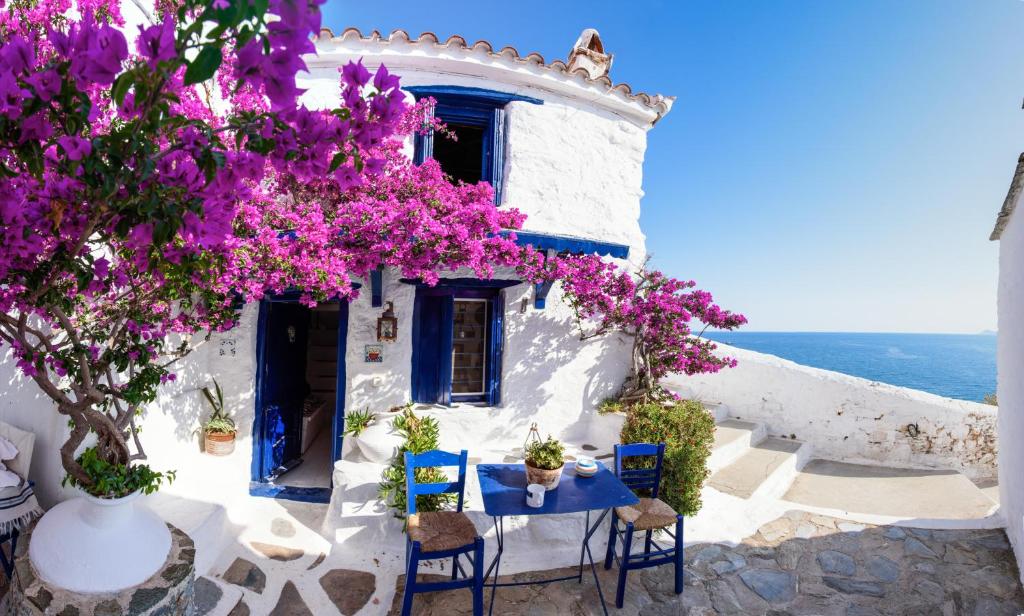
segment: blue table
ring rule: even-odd
[[[582,584],[584,558],[588,558],[604,612],[607,616],[607,609],[588,542],[612,508],[635,504],[640,501],[619,479],[599,461],[598,472],[591,478],[578,477],[571,466],[566,464],[558,488],[546,492],[543,507],[535,508],[526,505],[526,472],[523,464],[479,464],[477,470],[485,512],[493,517],[498,545],[496,554],[484,575],[485,581],[494,570],[494,582],[490,584],[492,592],[488,614],[492,613],[497,586],[506,586],[544,584],[557,581],[576,580]],[[586,532],[582,541],[579,569],[576,575],[535,581],[498,583],[498,575],[504,547],[503,522],[505,516],[523,516],[568,514],[586,512]],[[590,523],[591,511],[602,510],[594,525]]]

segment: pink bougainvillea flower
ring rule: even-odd
[[[153,25],[145,28],[139,27],[141,31],[136,43],[139,53],[148,59],[148,63],[151,68],[155,68],[160,62],[174,59],[177,55],[175,44],[175,26],[172,17],[166,16],[161,24]]]

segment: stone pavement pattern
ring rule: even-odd
[[[792,512],[761,527],[757,533],[739,545],[697,544],[686,548],[686,588],[681,598],[673,593],[672,567],[666,566],[630,573],[624,609],[610,613],[633,616],[739,614],[780,616],[817,613],[824,616],[929,615],[1013,616],[1024,612],[1024,596],[1010,547],[1002,530],[931,530],[859,524],[804,512]],[[592,577],[588,569],[582,585],[565,581],[547,586],[525,586],[499,589],[493,613],[507,615],[564,614],[581,615],[601,613]],[[452,616],[472,613],[468,591],[416,595],[414,615]],[[607,572],[598,564],[602,587],[608,600],[614,600],[616,568]],[[399,578],[390,614],[399,614],[404,577]],[[516,582],[569,571],[512,575]]]

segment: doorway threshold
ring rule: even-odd
[[[280,485],[264,482],[249,482],[249,492],[250,496],[264,497],[308,503],[328,504],[331,498],[332,488],[322,487],[303,487]]]

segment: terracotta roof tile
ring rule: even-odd
[[[663,115],[667,113],[676,97],[667,97],[660,94],[634,93],[631,87],[625,83],[616,84],[605,75],[592,80],[586,70],[578,68],[571,71],[563,60],[555,60],[549,63],[538,53],[520,54],[517,49],[511,46],[506,46],[495,52],[494,47],[490,42],[482,40],[469,44],[464,37],[457,35],[450,36],[442,43],[437,35],[431,32],[424,32],[413,39],[405,30],[398,29],[385,36],[376,30],[364,35],[359,29],[348,27],[337,36],[328,28],[321,28],[320,40],[331,40],[341,42],[357,40],[367,42],[407,42],[413,44],[441,46],[450,50],[463,50],[467,52],[482,51],[492,57],[515,63],[536,65],[574,78],[588,85],[603,88],[606,93],[618,95],[629,101],[637,102]]]

